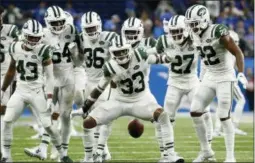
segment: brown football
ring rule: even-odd
[[[138,138],[143,134],[144,130],[144,125],[137,119],[133,119],[135,120],[130,121],[128,125],[128,130],[130,135],[134,138]]]

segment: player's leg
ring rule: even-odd
[[[170,120],[173,126],[175,120],[175,116],[179,105],[182,97],[183,95],[183,91],[173,86],[168,86],[167,91],[164,102],[164,110],[169,114]],[[161,133],[161,125],[155,121],[154,122],[155,128],[155,132],[158,142],[160,150],[161,156],[162,161],[164,158],[164,147]]]
[[[211,145],[213,130],[213,126],[210,110],[210,105],[208,105],[205,109],[205,111],[203,115],[204,120],[206,127],[208,140]],[[193,99],[196,92],[196,91],[200,91],[198,89],[198,85],[197,87],[195,87],[189,91],[187,95],[190,102],[191,103]]]
[[[180,161],[180,162],[184,161],[182,157],[177,156],[175,151],[174,150],[174,137],[172,124],[170,122],[169,115],[162,108],[157,102],[153,95],[149,92],[143,97],[143,99],[138,102],[135,102],[132,107],[128,110],[129,115],[145,120],[150,121],[155,121],[160,125],[161,129],[161,137],[163,141],[164,153],[164,161],[171,162],[176,162]]]
[[[84,120],[83,126],[84,130],[84,141],[85,153],[84,162],[93,162],[93,153],[94,129],[97,125],[108,124],[122,115],[122,111],[124,106],[118,101],[113,100],[109,100],[99,105],[99,106],[92,110],[88,117]],[[96,153],[95,156],[97,160],[98,161],[102,161],[102,155],[99,154],[101,153]],[[100,150],[102,150],[101,154],[103,151],[103,149]]]
[[[198,88],[192,100],[191,107],[190,115],[191,115],[196,133],[199,140],[200,144],[201,151],[198,156],[193,162],[202,162],[208,160],[214,160],[214,153],[211,148],[209,143],[206,131],[206,127],[203,115],[207,106],[208,106],[215,96],[216,93],[214,89],[205,85],[201,84]]]
[[[221,132],[222,128],[220,119],[218,115],[218,108],[216,108],[215,121],[214,127],[215,125],[213,133],[213,137],[219,137],[223,135],[222,130]]]
[[[59,153],[60,157],[63,162],[66,162],[71,161],[69,157],[68,157],[66,152],[65,154],[64,147],[60,144],[62,143],[61,138],[59,132],[56,128],[53,127],[53,125],[51,117],[51,111],[48,107],[47,109],[47,105],[43,90],[40,92],[36,94],[38,95],[33,95],[31,98],[31,105],[32,107],[37,113],[39,121],[40,121],[45,129],[46,132],[50,135],[52,144],[55,146]]]
[[[11,97],[7,104],[7,108],[3,119],[3,129],[2,140],[1,144],[3,145],[2,155],[2,159],[1,162],[12,162],[11,151],[11,147],[13,136],[13,129],[12,131],[13,124],[20,116],[22,113],[25,106],[25,102],[24,101],[26,97],[22,96],[21,94],[16,91]]]
[[[235,133],[241,135],[247,135],[247,133],[239,129],[240,119],[241,119],[244,107],[246,101],[244,96],[240,88],[236,82],[234,85],[234,98],[236,102],[236,104],[234,110],[233,117],[233,121],[235,129]]]
[[[3,121],[4,115],[6,111],[6,106],[11,95],[11,85],[4,93],[1,103],[0,108],[0,131],[1,133],[0,138],[1,136],[0,140],[0,142],[3,137],[3,132],[4,134],[3,129]],[[1,86],[3,81],[4,77],[5,76],[1,76]],[[3,147],[1,142],[1,150],[2,152],[2,147]]]
[[[58,97],[59,102],[60,114],[61,128],[61,132],[62,144],[64,151],[65,155],[67,155],[68,147],[70,138],[71,128],[71,116],[70,116],[72,109],[73,98],[74,92],[74,85],[68,85],[61,87],[59,91],[59,99]]]
[[[224,134],[225,143],[226,149],[226,161],[233,162],[231,161],[235,161],[234,152],[234,142],[235,136],[234,131],[234,127],[230,117],[230,113],[232,109],[233,93],[234,86],[234,82],[219,82],[221,83],[217,83],[217,85],[216,92],[218,100],[218,115],[221,121]]]

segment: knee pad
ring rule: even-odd
[[[217,113],[216,113],[219,118],[222,119],[229,118],[230,116],[230,111],[232,110],[228,109],[218,108],[218,109]]]

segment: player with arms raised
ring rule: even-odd
[[[169,115],[171,123],[175,123],[176,113],[179,105],[183,96],[186,95],[191,103],[198,86],[199,86],[199,80],[197,74],[198,51],[196,49],[196,45],[189,35],[189,31],[186,26],[185,21],[185,17],[181,15],[175,15],[169,20],[168,24],[165,28],[168,34],[160,36],[157,43],[156,47],[157,53],[165,53],[171,58],[171,62],[169,68],[169,72],[168,87],[164,102],[164,108]],[[206,111],[203,115],[207,126],[208,138],[210,142],[212,139],[212,129],[213,131],[211,116],[210,117],[209,107],[207,107]],[[161,156],[165,153],[162,146],[162,142],[159,142],[161,152]],[[156,127],[159,130],[157,135],[159,140],[161,136],[160,128]]]
[[[193,5],[187,9],[185,16],[186,18],[186,22],[193,32],[195,34],[194,37],[198,43],[197,49],[199,50],[203,61],[206,67],[206,71],[201,84],[193,99],[191,106],[191,114],[197,135],[200,141],[201,151],[198,156],[193,162],[202,162],[214,158],[214,153],[209,145],[206,133],[206,127],[202,117],[205,108],[212,100],[216,95],[218,99],[218,115],[221,121],[223,129],[225,133],[225,137],[226,155],[225,162],[236,162],[234,154],[234,128],[230,116],[233,97],[233,87],[236,80],[235,71],[233,65],[232,55],[236,56],[236,62],[238,70],[238,74],[237,78],[244,86],[248,83],[243,73],[244,69],[244,59],[243,54],[239,47],[235,43],[229,34],[227,27],[221,24],[210,24],[210,15],[208,9],[202,5]]]
[[[173,142],[172,127],[167,114],[158,104],[149,89],[147,80],[145,79],[147,72],[148,64],[169,62],[168,58],[164,55],[147,55],[147,53],[141,49],[133,50],[130,44],[127,43],[124,37],[116,36],[112,42],[109,50],[113,58],[104,64],[104,75],[101,79],[96,88],[95,87],[84,103],[83,110],[86,114],[88,111],[108,85],[112,80],[117,86],[116,91],[117,93],[115,97],[99,105],[99,106],[92,110],[88,117],[84,121],[84,127],[86,148],[92,148],[93,136],[93,128],[101,124],[109,124],[114,120],[121,116],[128,115],[145,120],[154,120],[160,123],[162,128],[164,144],[169,155],[164,159],[171,162],[184,161],[181,157],[178,157],[171,147],[169,148]],[[92,162],[92,151],[87,151],[85,157],[86,157],[85,162]]]
[[[7,73],[4,80],[3,84],[1,88],[1,94],[5,94],[4,93],[10,84],[14,77],[17,70],[17,86],[15,91],[8,102],[5,117],[4,115],[3,132],[4,130],[3,139],[3,157],[1,162],[12,162],[11,154],[12,130],[12,124],[19,118],[22,113],[24,108],[28,103],[34,110],[34,112],[41,122],[47,132],[52,138],[52,142],[58,150],[60,155],[61,161],[66,162],[73,162],[68,156],[64,154],[63,149],[61,145],[61,139],[59,134],[57,130],[52,127],[51,118],[51,112],[50,108],[52,104],[53,80],[54,82],[53,71],[53,67],[51,59],[51,53],[50,46],[41,43],[43,36],[43,29],[40,23],[35,20],[29,20],[23,25],[22,31],[23,41],[13,42],[9,48],[9,53],[11,56],[11,62]],[[47,97],[47,102],[43,88],[44,83],[43,76],[44,71],[47,79],[46,89]]]

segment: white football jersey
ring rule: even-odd
[[[149,63],[145,60],[147,59],[147,55],[144,51],[136,49],[131,57],[129,64],[129,68],[127,69],[126,69],[119,65],[116,61],[112,59],[105,64],[104,68],[104,72],[105,76],[112,76],[112,81],[117,85],[115,99],[122,101],[130,102],[139,101],[141,97],[143,97],[144,93],[150,91],[149,89],[148,82],[146,79]]]
[[[9,52],[12,57],[16,62],[17,78],[17,89],[27,90],[27,91],[38,88],[42,88],[44,83],[43,74],[43,67],[42,62],[45,60],[51,59],[51,48],[49,45],[41,44],[37,45],[32,51],[26,51],[22,49],[22,46],[23,42],[19,41],[15,42],[14,42],[10,45]]]
[[[60,35],[56,35],[52,33],[49,29],[45,28],[44,27],[44,32],[45,36],[43,42],[44,43],[51,46],[53,48],[52,61],[54,65],[55,86],[60,87],[58,86],[63,86],[71,84],[74,84],[73,61],[72,63],[71,55],[68,48],[69,43],[74,42],[76,38],[77,34],[77,32],[74,26],[70,24],[67,24],[65,29]]]
[[[169,70],[168,85],[171,85],[181,89],[191,89],[195,87],[199,82],[199,80],[197,74],[198,52],[195,45],[192,40],[188,38],[182,47],[178,46],[166,35],[163,35],[159,37],[156,47],[157,52],[160,53],[164,53],[168,55],[171,59],[172,60],[170,64],[169,65]]]
[[[111,41],[115,36],[116,34],[113,32],[102,31],[100,35],[98,40],[94,43],[91,42],[87,37],[82,34],[80,34],[80,47],[82,52],[85,56],[85,69],[87,77],[87,81],[90,82],[95,83],[99,82],[100,78],[103,76],[103,72],[102,68],[105,63],[110,57],[109,48]]]
[[[154,38],[150,37],[146,38],[142,38],[142,39],[141,41],[134,45],[131,46],[135,49],[138,48],[140,48],[146,50],[154,48],[156,45],[156,40]],[[146,78],[149,82],[150,68],[150,64],[148,67],[147,76]]]
[[[218,82],[227,81],[234,81],[236,80],[234,67],[233,66],[233,57],[231,53],[226,49],[222,43],[220,43],[220,37],[229,34],[227,27],[221,24],[212,24],[202,33],[200,38],[199,41],[198,49],[203,61],[206,68],[206,73],[204,74],[204,78],[206,77],[207,79]]]
[[[1,75],[5,75],[8,70],[11,59],[11,58],[8,52],[9,47],[14,40],[17,39],[18,35],[18,29],[16,25],[7,24],[3,24],[2,27],[3,28],[0,28],[1,35],[0,48],[0,55],[1,71]]]

